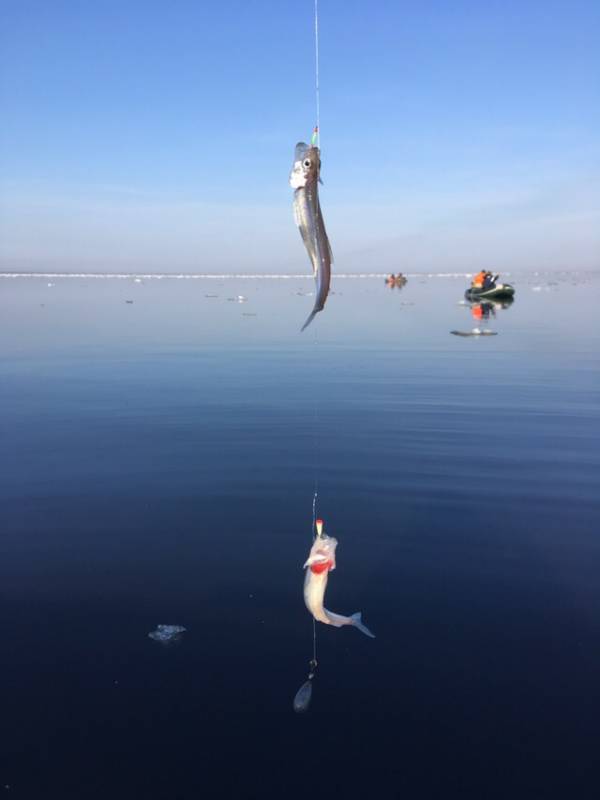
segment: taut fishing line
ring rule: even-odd
[[[314,140],[313,143],[320,148],[320,97],[319,74],[319,39],[318,16],[318,0],[315,0],[314,5],[314,14],[315,46],[315,84],[316,106],[316,124],[315,128],[316,138],[313,133]]]
[[[298,713],[307,711],[311,701],[312,693],[312,685],[318,663],[317,658],[317,638],[316,621],[313,615],[312,620],[312,637],[313,649],[312,658],[309,662],[309,670],[307,678],[294,697],[293,708]],[[314,391],[313,446],[314,486],[312,505],[311,538],[314,543],[317,534],[318,471],[319,467],[318,450],[318,394]],[[316,122],[311,139],[311,144],[320,148],[320,95],[319,72],[319,38],[318,15],[318,0],[314,0],[315,66]],[[318,348],[317,329],[314,327],[314,339],[315,355]]]

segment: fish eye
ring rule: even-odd
[[[303,163],[303,165],[305,168],[309,168],[311,166],[311,162],[309,159],[305,159]]]

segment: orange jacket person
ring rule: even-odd
[[[482,288],[484,284],[486,274],[486,270],[482,270],[476,275],[475,275],[472,281],[472,286],[478,288]]]

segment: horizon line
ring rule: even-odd
[[[314,279],[311,273],[222,273],[156,272],[36,272],[0,271],[0,278],[10,279],[25,278],[61,278],[114,279],[179,280],[241,279],[306,280]],[[600,272],[600,269],[586,269],[572,270],[554,269],[503,271],[503,275],[509,276],[522,273],[533,276],[541,274],[592,274]],[[431,271],[398,273],[408,278],[429,277],[448,278],[461,277],[471,277],[475,271],[441,272]],[[391,272],[348,272],[346,273],[336,273],[331,277],[345,279],[387,278]]]

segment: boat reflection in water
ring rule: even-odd
[[[514,302],[514,297],[504,297],[506,298],[491,300],[488,299],[470,303],[470,308],[471,314],[475,320],[480,321],[495,318],[497,310],[507,310]]]

